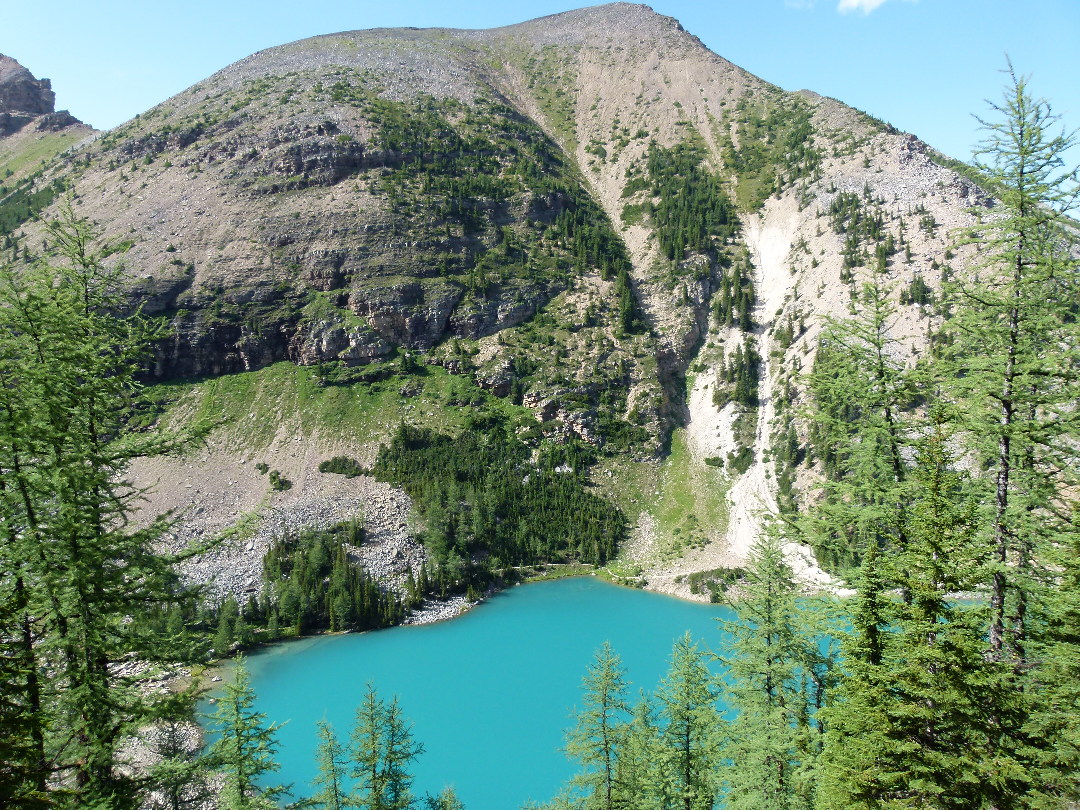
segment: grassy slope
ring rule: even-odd
[[[281,362],[260,370],[195,382],[166,383],[154,387],[153,392],[173,402],[167,418],[185,421],[208,420],[219,424],[218,431],[237,450],[258,450],[269,446],[283,423],[294,427],[298,433],[332,442],[375,448],[402,421],[452,431],[460,430],[471,408],[450,404],[462,397],[479,397],[490,407],[504,412],[515,424],[524,425],[534,421],[529,411],[481,391],[466,378],[455,376],[436,366],[425,366],[407,376],[396,374],[384,380],[321,386],[316,369]],[[407,397],[400,392],[405,386],[412,389]],[[396,364],[385,364],[388,371],[396,371]]]
[[[73,131],[33,133],[19,133],[6,139],[0,140],[0,183],[9,186],[31,174],[58,154],[76,144],[87,136],[87,131],[79,129]]]

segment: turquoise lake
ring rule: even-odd
[[[642,688],[651,692],[666,671],[673,641],[687,631],[706,649],[718,650],[722,637],[716,618],[731,616],[725,607],[696,603],[620,587],[587,577],[518,586],[495,596],[460,618],[432,625],[395,628],[362,634],[312,638],[282,644],[248,657],[248,665],[258,697],[257,707],[272,722],[287,722],[279,731],[281,771],[273,781],[294,783],[294,796],[310,795],[314,772],[315,722],[326,718],[344,742],[352,729],[354,711],[369,680],[385,700],[397,694],[405,716],[413,722],[413,734],[426,748],[412,769],[414,794],[436,793],[451,783],[468,810],[514,810],[529,801],[545,801],[553,797],[575,768],[562,754],[563,734],[580,699],[581,680],[599,645],[608,640],[624,661],[634,698]]]

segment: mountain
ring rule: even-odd
[[[71,135],[84,136],[90,129],[77,120],[66,110],[55,111],[55,94],[48,79],[36,79],[32,73],[11,57],[0,53],[0,160],[11,173],[8,177],[15,175],[14,163],[26,161],[27,157],[19,152],[32,150],[27,142],[38,141],[33,156],[39,160],[51,158],[57,151],[71,145]]]
[[[820,468],[806,452],[810,430],[798,413],[825,317],[846,316],[870,267],[884,271],[899,309],[892,329],[914,355],[925,348],[932,317],[926,292],[968,261],[970,248],[950,246],[950,231],[974,223],[970,208],[994,204],[961,165],[850,107],[807,91],[785,93],[710,52],[677,22],[640,5],[614,3],[486,31],[397,29],[346,32],[309,39],[254,53],[112,131],[59,155],[0,191],[0,232],[8,255],[24,260],[39,242],[32,219],[66,189],[78,213],[96,222],[130,273],[133,300],[172,323],[150,371],[165,419],[220,418],[205,447],[187,457],[135,465],[133,481],[149,487],[147,512],[177,510],[176,546],[228,530],[232,541],[189,569],[222,592],[254,589],[263,553],[277,532],[363,514],[373,541],[368,565],[399,578],[426,553],[411,539],[417,524],[400,485],[318,472],[318,463],[339,454],[369,466],[401,421],[447,430],[482,428],[469,409],[492,394],[534,449],[574,437],[601,449],[589,486],[621,507],[632,527],[614,572],[654,588],[686,594],[699,586],[692,574],[740,565],[766,511],[794,508],[808,497]],[[5,57],[0,66],[4,121],[45,121],[53,114],[51,88]],[[793,547],[788,552],[808,580],[826,580],[809,550]],[[290,487],[272,485],[255,463],[273,469]]]

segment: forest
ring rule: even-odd
[[[648,810],[898,808],[1071,808],[1080,802],[1080,444],[1076,404],[1080,399],[1080,242],[1070,213],[1080,189],[1063,162],[1075,137],[1057,133],[1052,109],[1015,76],[991,122],[977,166],[1000,203],[958,240],[977,247],[977,273],[948,276],[933,300],[941,316],[929,351],[907,363],[891,332],[897,296],[885,272],[892,248],[876,250],[877,227],[848,196],[829,213],[852,238],[852,277],[859,282],[850,317],[828,322],[808,382],[809,449],[824,471],[819,496],[805,511],[778,516],[755,545],[742,577],[726,594],[738,618],[723,630],[732,640],[718,662],[686,637],[672,651],[669,672],[653,693],[632,699],[617,650],[602,646],[584,677],[581,710],[567,733],[566,750],[578,771],[545,808]],[[328,726],[319,727],[318,780],[306,799],[273,785],[276,728],[253,708],[254,692],[240,657],[210,725],[217,739],[205,752],[189,753],[173,737],[193,713],[195,694],[142,689],[147,673],[277,635],[378,627],[399,621],[406,608],[350,563],[350,549],[365,541],[359,523],[281,538],[264,561],[264,592],[254,601],[210,606],[176,574],[181,557],[155,551],[170,521],[131,522],[140,493],[123,479],[128,464],[189,448],[213,426],[127,430],[145,392],[139,376],[165,326],[124,305],[120,272],[107,267],[93,227],[67,207],[44,225],[51,262],[0,270],[0,729],[0,805],[21,808],[196,808],[212,796],[227,810],[284,806],[458,809],[454,793],[414,796],[408,767],[423,751],[397,701],[366,689],[347,744]],[[460,436],[402,423],[380,451],[371,473],[406,490],[423,517],[431,565],[405,599],[487,587],[515,566],[568,561],[603,565],[626,535],[625,517],[587,485],[593,450],[578,444],[528,446],[492,413]],[[843,598],[805,594],[782,551],[791,540],[809,543],[851,589]],[[559,235],[606,275],[623,272],[627,258],[567,212]],[[124,766],[120,752],[136,729],[157,727],[159,764],[144,772]],[[729,280],[723,312],[730,325],[749,325],[740,297],[750,294],[740,269]],[[747,349],[732,368],[733,397],[747,405],[757,397]],[[651,211],[663,223],[689,222],[701,201]],[[665,251],[708,242],[703,231],[675,234]],[[650,157],[693,170],[679,151]],[[726,208],[706,225],[732,234]],[[591,254],[611,250],[606,264]]]

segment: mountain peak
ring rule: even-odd
[[[25,114],[36,116],[55,112],[55,94],[51,88],[50,79],[36,79],[30,71],[13,58],[0,53],[0,113]]]
[[[19,131],[37,119],[38,130],[58,130],[80,122],[65,110],[55,111],[55,95],[49,79],[36,79],[31,72],[12,57],[0,53],[0,138]]]

